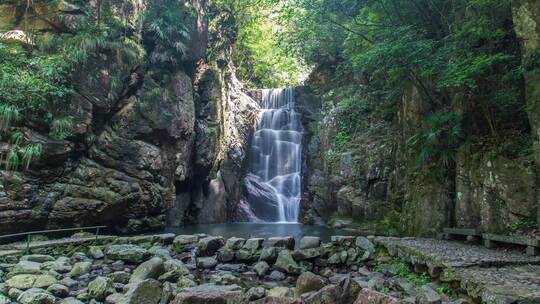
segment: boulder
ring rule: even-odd
[[[441,296],[432,288],[428,285],[423,285],[418,291],[418,299],[420,304],[440,304],[442,300]]]
[[[259,259],[260,255],[248,250],[244,249],[240,249],[235,253],[235,257],[237,261],[245,263],[250,263],[255,261]]]
[[[137,267],[133,272],[129,281],[129,283],[137,283],[143,281],[147,279],[155,279],[165,272],[164,263],[162,259],[158,257],[154,257],[144,262]]]
[[[253,267],[258,276],[261,277],[265,275],[268,271],[270,268],[269,264],[267,262],[263,261],[260,261],[253,266]]]
[[[303,299],[305,303],[314,304],[352,304],[350,303],[346,303],[341,301],[343,291],[342,288],[336,285],[327,285],[318,291],[311,293],[307,297]],[[368,303],[370,302],[365,302]]]
[[[66,257],[60,257],[54,261],[50,262],[47,262],[43,263],[42,268],[48,269],[61,273],[67,273],[71,271],[72,267],[70,259]]]
[[[177,282],[177,287],[181,289],[183,289],[197,286],[197,283],[196,283],[191,279],[187,277],[181,277]]]
[[[279,271],[275,270],[273,270],[268,277],[270,280],[275,281],[281,281],[286,279],[286,275],[283,273]]]
[[[362,289],[354,303],[355,304],[401,304],[402,302],[398,299],[378,292],[370,289]]]
[[[294,237],[290,236],[286,236],[288,237],[274,237],[268,238],[267,242],[266,243],[266,247],[278,247],[285,248],[290,250],[294,250],[295,245],[295,241]]]
[[[291,298],[290,298],[267,296],[267,297],[254,301],[253,301],[249,304],[300,304],[304,303],[297,299]]]
[[[15,288],[24,290],[32,288],[46,288],[58,282],[57,281],[56,278],[50,275],[45,274],[41,275],[25,274],[19,274],[21,275],[16,275],[12,277],[5,282],[7,287],[11,288]]]
[[[335,245],[348,247],[352,245],[355,241],[355,237],[353,236],[331,236],[331,242]]]
[[[366,237],[360,236],[358,238],[357,236],[355,243],[357,247],[365,251],[371,252],[371,253],[375,252],[375,247],[373,243],[368,239]]]
[[[90,262],[78,262],[74,264],[70,272],[69,271],[69,276],[73,278],[76,278],[87,273],[91,270],[92,263]]]
[[[197,266],[198,268],[207,269],[211,269],[215,267],[218,263],[218,262],[215,258],[211,257],[202,257],[197,259]]]
[[[299,296],[307,292],[316,291],[320,289],[325,286],[326,280],[322,277],[315,274],[311,272],[303,272],[298,278],[296,282],[296,294]]]
[[[226,241],[225,248],[232,250],[238,250],[242,248],[246,241],[246,240],[242,238],[241,238],[234,237],[230,238]]]
[[[278,256],[274,265],[275,268],[290,274],[300,274],[301,270],[299,266],[293,258],[289,250],[282,250],[278,255]]]
[[[217,285],[232,285],[236,284],[237,285],[241,284],[241,279],[227,272],[219,272],[218,274],[214,275],[211,276],[211,282]]]
[[[115,260],[120,260],[124,261],[128,263],[132,263],[137,264],[143,262],[149,255],[147,250],[136,245],[128,244],[123,244],[119,245],[111,245],[105,248],[105,255],[108,259]]]
[[[192,248],[196,245],[200,238],[196,235],[179,235],[174,238],[173,243],[173,247],[177,253],[181,253]]]
[[[156,304],[160,301],[162,294],[162,288],[161,284],[157,281],[152,279],[148,279],[140,282],[126,285],[128,289],[125,294],[120,298],[119,298],[115,304]]]
[[[60,304],[84,304],[83,302],[73,297],[69,297],[69,298],[62,299],[59,303]]]
[[[271,297],[282,298],[292,298],[294,297],[294,293],[293,289],[286,287],[275,287],[267,291],[267,296]]]
[[[279,251],[279,249],[275,247],[265,247],[261,252],[260,256],[260,260],[262,260],[272,264],[276,261]]]
[[[300,249],[305,249],[316,248],[320,246],[321,242],[321,241],[320,237],[312,236],[304,236],[300,241]]]
[[[126,284],[129,282],[130,278],[130,274],[124,271],[115,271],[117,272],[110,273],[107,277],[111,279],[113,283],[117,283]]]
[[[63,298],[69,295],[69,288],[63,285],[59,284],[53,284],[47,288],[47,291],[53,295],[60,298]]]
[[[21,304],[54,304],[55,302],[55,297],[49,293],[42,289],[38,288],[32,288],[23,292],[17,299]]]
[[[25,260],[21,260],[14,266],[12,270],[9,274],[9,276],[12,276],[18,274],[40,274],[41,272],[41,263],[30,261]]]
[[[174,284],[169,282],[165,282],[163,283],[162,296],[159,304],[163,304],[170,303],[174,298],[178,292],[178,287]]]
[[[246,295],[249,301],[252,301],[260,299],[266,296],[266,290],[262,287],[252,287],[247,291]]]
[[[299,261],[306,260],[314,259],[321,256],[322,252],[320,247],[316,247],[314,248],[302,249],[298,251],[293,252],[293,256],[295,260]]]
[[[264,241],[264,239],[262,238],[251,238],[247,240],[246,241],[242,248],[251,252],[255,252],[259,250],[261,247]]]
[[[218,253],[218,259],[220,262],[224,262],[224,263],[233,261],[235,256],[235,252],[233,250],[225,248],[222,248]]]
[[[40,263],[48,262],[56,260],[51,256],[49,255],[36,254],[33,254],[29,255],[21,256],[20,261],[28,261]]]
[[[110,294],[114,292],[113,285],[113,283],[111,279],[104,277],[98,277],[91,281],[88,285],[88,295],[92,298],[98,300],[103,300]]]
[[[359,283],[352,279],[351,278],[350,274],[349,274],[338,283],[338,286],[341,287],[342,291],[342,295],[341,299],[342,303],[348,303],[352,304],[356,299],[357,298],[359,293],[362,288]]]
[[[189,270],[182,261],[174,259],[169,259],[171,260],[166,260],[163,264],[164,270],[167,272],[172,272],[170,271],[177,273],[181,275],[189,274]]]
[[[209,284],[204,284],[194,287],[185,289],[179,293],[171,303],[172,304],[240,304],[247,303],[247,300],[240,287],[236,285],[222,285],[224,286]]]
[[[200,254],[204,256],[209,256],[214,254],[224,245],[224,241],[222,237],[217,237],[209,236],[204,238],[200,239],[197,246]]]
[[[88,250],[88,254],[94,259],[102,259],[104,256],[104,254],[101,248],[96,246],[90,246]]]

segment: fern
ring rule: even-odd
[[[19,147],[11,147],[8,151],[6,162],[6,170],[11,171],[16,170],[19,168],[20,164],[20,160],[17,149]]]
[[[0,130],[5,131],[7,131],[13,123],[19,121],[21,117],[20,110],[17,106],[11,104],[1,103],[0,104]]]
[[[32,143],[34,144],[29,144],[24,147],[22,151],[22,163],[26,171],[27,170],[28,170],[30,164],[33,160],[37,159],[41,156],[42,152],[42,145],[38,143]]]
[[[23,142],[24,136],[23,132],[22,132],[19,130],[12,132],[10,138],[10,144],[17,147],[21,146]]]
[[[64,116],[64,117],[55,118],[52,122],[51,124],[51,128],[49,133],[51,137],[58,139],[64,139],[70,136],[71,134],[71,130],[73,126],[73,122],[72,118],[68,116]]]

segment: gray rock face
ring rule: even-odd
[[[42,143],[43,152],[35,167],[36,174],[21,173],[15,175],[4,172],[1,177],[5,184],[21,185],[23,192],[7,188],[1,190],[1,198],[14,203],[0,212],[0,233],[16,232],[23,226],[30,230],[51,227],[106,225],[111,229],[123,232],[137,232],[164,229],[167,212],[171,224],[181,225],[187,222],[223,222],[235,217],[234,211],[241,192],[240,176],[248,138],[256,117],[257,104],[241,91],[241,84],[235,79],[233,65],[210,62],[196,65],[207,51],[207,2],[201,1],[190,5],[194,10],[181,21],[189,35],[186,40],[186,52],[179,63],[166,71],[156,68],[151,61],[163,49],[157,48],[147,56],[127,61],[117,60],[115,55],[100,49],[90,52],[88,62],[80,67],[70,76],[69,84],[73,89],[65,115],[73,118],[72,136],[65,140],[52,140],[45,131],[49,129],[40,122],[33,122],[27,133],[30,141]],[[1,21],[15,28],[28,26],[41,33],[50,33],[53,38],[81,30],[76,24],[82,24],[79,19],[95,8],[93,2],[80,2],[75,9],[65,9],[72,4],[65,1],[50,1],[39,5],[39,12],[46,12],[47,17],[37,22],[30,11],[8,17],[19,11],[15,2],[1,5]],[[155,7],[153,1],[141,8],[126,0],[115,3],[112,9],[117,10],[120,6],[133,8],[124,12],[126,31],[134,41],[142,41],[139,18]],[[136,48],[145,49],[141,43]],[[206,188],[209,179],[211,186]]]
[[[279,207],[279,200],[272,188],[265,184],[260,177],[250,173],[245,177],[243,185],[243,191],[244,195],[251,203],[250,205],[259,220],[271,222],[279,221],[278,205]]]

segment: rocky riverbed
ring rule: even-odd
[[[71,304],[80,303],[163,303],[185,304],[288,303],[362,304],[367,303],[467,303],[466,299],[457,299],[457,292],[452,292],[452,297],[448,295],[450,288],[431,281],[426,274],[417,274],[409,270],[408,265],[388,256],[384,251],[374,245],[371,237],[333,236],[329,243],[322,243],[318,237],[303,237],[297,247],[293,237],[258,238],[244,239],[235,237],[227,239],[218,236],[165,234],[161,235],[114,239],[98,246],[80,246],[68,248],[70,252],[48,248],[28,255],[21,256],[0,265],[0,303],[44,304],[53,303]]]

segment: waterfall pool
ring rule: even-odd
[[[202,233],[215,236],[223,236],[224,238],[237,237],[246,238],[255,237],[264,238],[286,236],[293,236],[298,247],[300,239],[304,236],[319,236],[323,242],[329,242],[332,235],[358,235],[358,232],[344,229],[335,229],[325,226],[311,225],[307,225],[296,223],[224,223],[222,224],[200,224],[181,227],[168,227],[165,232],[171,232],[177,234],[197,234]]]

